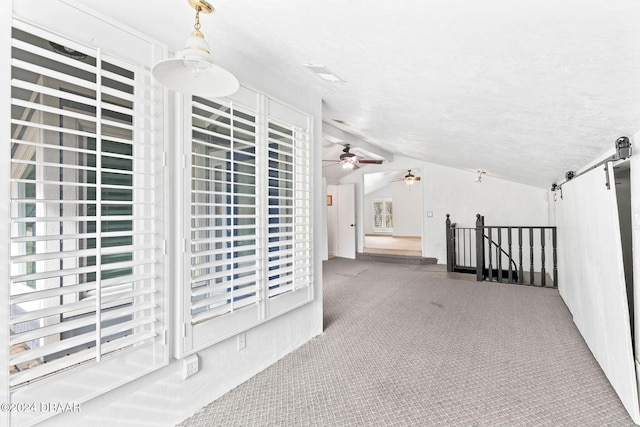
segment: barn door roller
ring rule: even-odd
[[[562,185],[567,182],[578,177],[591,170],[600,166],[604,165],[606,180],[605,184],[608,190],[610,187],[608,167],[610,162],[627,159],[632,156],[632,145],[630,139],[625,136],[620,136],[615,142],[616,153],[610,157],[601,161],[590,168],[580,173],[576,173],[573,171],[569,171],[565,174],[565,178],[564,182],[559,184],[554,182],[551,187],[551,191],[562,190]]]

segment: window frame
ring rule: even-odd
[[[255,155],[257,236],[259,272],[257,296],[258,300],[253,306],[236,312],[232,316],[210,319],[198,325],[191,325],[191,255],[189,238],[191,233],[191,144],[192,102],[190,96],[181,96],[179,108],[183,117],[181,133],[184,142],[181,146],[181,183],[183,206],[179,214],[181,246],[180,285],[176,291],[177,301],[177,325],[180,332],[175,343],[174,353],[176,358],[182,358],[243,332],[314,300],[313,282],[314,266],[312,240],[313,201],[311,192],[313,149],[313,117],[241,85],[240,90],[235,94],[223,99],[210,98],[213,102],[237,106],[240,110],[247,109],[256,115]],[[299,277],[304,274],[296,271],[307,272],[308,280],[298,279],[302,284],[301,288],[270,299],[268,293],[268,268],[267,252],[269,207],[268,196],[268,142],[267,137],[269,121],[277,121],[287,117],[287,113],[291,116],[292,129],[305,128],[304,135],[296,134],[295,138],[306,138],[307,150],[305,163],[307,194],[306,220],[305,224],[292,223],[292,236],[295,228],[306,227],[309,242],[306,248],[292,247],[290,252],[309,253],[308,265],[291,264],[292,270]],[[291,206],[293,214],[297,206]]]

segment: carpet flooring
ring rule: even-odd
[[[573,323],[571,316],[556,290],[495,283],[456,280],[443,271],[427,266],[354,261],[337,258],[324,262],[324,333],[187,419],[179,426],[597,426],[630,426],[634,425]]]

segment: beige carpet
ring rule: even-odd
[[[632,422],[577,330],[557,290],[493,283],[450,279],[446,272],[431,266],[362,262],[338,258],[324,262],[325,333],[201,410],[180,426],[632,426]]]

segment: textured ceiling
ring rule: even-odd
[[[371,0],[338,1],[278,0],[215,0],[216,14],[202,18],[203,30],[219,63],[239,74],[245,57],[319,93],[324,100],[324,120],[372,144],[404,156],[469,170],[485,169],[489,175],[543,187],[564,176],[565,171],[579,168],[613,147],[616,137],[636,134],[640,126],[640,0],[544,0],[528,1],[496,0],[409,0],[402,2]],[[179,50],[193,22],[193,12],[185,0],[158,0],[153,3],[125,0],[77,0],[104,14],[115,18]],[[340,84],[323,81],[301,64],[323,64],[343,80]]]

